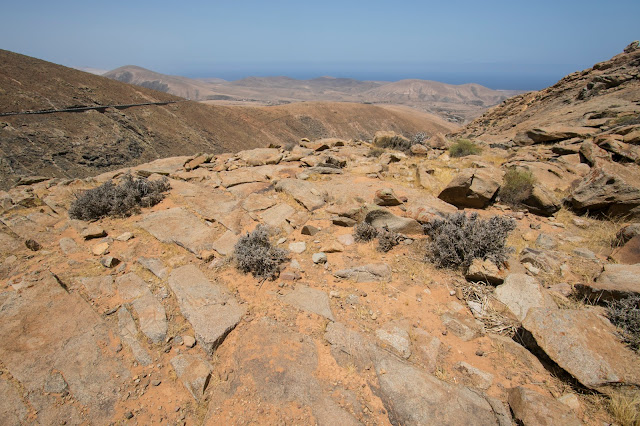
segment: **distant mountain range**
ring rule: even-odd
[[[193,79],[162,74],[136,66],[129,65],[104,73],[103,76],[123,82],[138,85],[189,99],[211,103],[242,105],[275,105],[305,101],[356,102],[362,103],[406,105],[425,112],[435,113],[450,121],[461,123],[476,117],[487,109],[520,92],[493,90],[477,84],[452,85],[433,81],[412,79],[394,82],[372,81],[363,81],[346,78],[322,77],[306,80],[300,80],[282,76],[274,77],[251,77],[235,81],[227,81],[220,79]]]

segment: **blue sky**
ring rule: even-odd
[[[313,2],[281,0],[261,1],[181,1],[113,0],[108,2],[35,0],[31,1],[3,1],[0,31],[0,48],[25,54],[69,66],[111,69],[131,63],[160,72],[191,77],[217,77],[235,79],[253,75],[285,75],[297,78],[310,78],[325,75],[375,80],[396,80],[406,78],[421,78],[456,83],[476,82],[497,89],[538,89],[552,84],[566,74],[589,67],[618,53],[630,42],[640,38],[640,1],[576,1],[572,0],[538,1],[447,0],[437,1],[335,1]]]

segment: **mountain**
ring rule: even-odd
[[[409,110],[393,110],[371,105],[344,103],[313,103],[272,107],[246,107],[212,106],[186,100],[173,95],[116,81],[0,49],[0,188],[8,188],[22,176],[39,175],[61,177],[84,177],[115,168],[133,165],[159,158],[200,152],[219,153],[278,144],[294,143],[305,137],[311,138],[332,137],[370,139],[377,130],[392,130],[410,135],[420,131],[431,133],[452,131],[457,127],[435,116]],[[6,115],[7,113],[92,106],[144,104],[155,102],[174,102],[166,105],[148,105],[41,114]]]
[[[520,92],[495,90],[476,84],[455,85],[425,80],[402,80],[397,82],[363,81],[347,78],[338,78],[325,76],[306,80],[300,80],[284,76],[266,77],[249,77],[234,81],[226,81],[219,79],[192,79],[161,74],[135,66],[125,66],[104,74],[105,77],[162,91],[176,95],[215,104],[252,105],[275,105],[303,101],[326,101],[405,105],[441,116],[449,121],[460,123],[468,121],[478,116],[488,108]]]

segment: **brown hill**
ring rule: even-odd
[[[267,108],[210,106],[195,102],[188,102],[176,96],[119,82],[10,52],[0,50],[0,114],[19,111],[67,108],[77,106],[92,106],[184,101],[162,106],[140,106],[123,109],[109,108],[82,112],[4,116],[0,118],[0,187],[7,188],[17,181],[20,176],[39,175],[61,177],[84,177],[103,171],[169,156],[186,155],[201,152],[221,153],[268,145],[272,143],[285,144],[297,141],[303,137],[371,138],[376,130],[392,130],[408,134],[423,131],[430,133],[453,131],[456,127],[436,117],[412,111],[393,111],[373,105],[318,103]]]
[[[592,68],[568,75],[549,88],[536,92],[530,92],[516,96],[489,111],[466,126],[460,133],[464,135],[478,137],[488,141],[505,141],[525,138],[527,132],[537,128],[558,127],[585,127],[593,129],[592,133],[598,133],[616,125],[616,120],[624,116],[636,117],[640,110],[640,50],[634,49],[630,46],[622,53],[607,61],[596,64]]]

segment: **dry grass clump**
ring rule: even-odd
[[[513,167],[510,167],[503,177],[503,183],[500,188],[499,195],[501,201],[512,206],[519,206],[525,200],[531,196],[536,180],[535,176],[530,171]]]
[[[274,279],[280,274],[279,265],[287,260],[287,251],[273,246],[270,242],[267,227],[259,225],[253,232],[244,236],[239,239],[234,248],[234,257],[236,261],[236,266],[238,270],[244,273],[252,273],[254,277],[261,279]]]
[[[608,404],[609,411],[616,422],[623,426],[640,426],[640,392],[635,391],[633,392],[617,392],[611,395]]]
[[[69,216],[74,219],[87,220],[94,220],[109,216],[124,217],[139,211],[140,207],[152,207],[164,199],[164,192],[171,188],[166,178],[154,181],[143,178],[134,179],[129,173],[123,175],[118,186],[114,185],[111,180],[98,187],[82,192],[71,204],[69,211]]]
[[[449,215],[446,219],[436,219],[424,225],[425,233],[431,237],[431,242],[428,247],[427,258],[439,267],[445,267],[454,269],[459,268],[466,269],[474,259],[478,258],[484,260],[488,259],[497,265],[504,264],[512,250],[505,245],[509,233],[516,228],[515,220],[504,216],[494,216],[489,219],[480,219],[476,213],[468,215],[461,213]]]
[[[406,152],[408,152],[414,143],[413,141],[401,135],[384,135],[375,139],[374,142],[378,147],[384,148],[388,148]]]
[[[473,309],[474,317],[483,323],[487,332],[513,337],[518,329],[519,325],[517,321],[505,315],[495,308],[496,304],[494,293],[494,286],[479,282],[475,283],[471,282],[463,285],[459,287],[463,298],[468,304],[476,307]]]
[[[476,155],[481,153],[482,149],[470,140],[468,139],[459,139],[449,147],[449,155],[453,158],[457,158],[466,156],[471,155]]]

